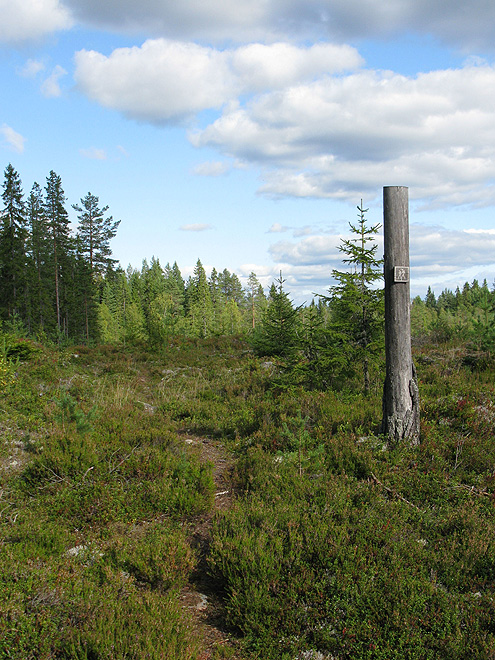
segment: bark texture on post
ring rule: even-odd
[[[383,188],[384,218],[384,265],[385,301],[386,380],[384,386],[382,432],[393,442],[405,441],[415,445],[420,443],[420,432],[419,390],[411,350],[410,313],[409,248],[408,187],[389,186]]]

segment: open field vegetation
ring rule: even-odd
[[[25,203],[18,174],[9,166],[5,172],[0,244],[0,659],[25,660],[221,660],[491,660],[495,659],[495,292],[479,282],[412,301],[411,322],[421,404],[421,444],[393,444],[376,432],[381,422],[384,367],[381,262],[376,258],[375,227],[367,228],[362,204],[350,238],[341,245],[346,271],[333,271],[334,288],[311,304],[296,309],[285,290],[282,273],[266,295],[253,272],[246,290],[229,270],[206,274],[199,259],[193,276],[184,281],[176,264],[163,267],[154,259],[140,270],[116,268],[108,245],[118,226],[90,193],[75,207],[80,222],[75,236],[71,235],[60,178],[51,171],[44,192],[36,183]]]
[[[415,350],[422,400],[422,444],[418,447],[390,447],[372,432],[381,416],[381,391],[377,385],[364,397],[359,374],[338,391],[309,390],[286,381],[283,358],[257,357],[241,337],[175,341],[159,352],[127,347],[49,347],[4,330],[1,407],[0,587],[0,658],[194,658],[209,657],[282,658],[494,658],[495,639],[495,539],[494,508],[495,474],[495,370],[491,354],[452,343],[419,345]],[[200,557],[190,538],[193,527],[213,509],[212,465],[201,461],[194,445],[184,442],[188,436],[208,437],[234,456],[233,506],[215,513],[207,557],[208,571],[223,602],[225,620],[237,642],[219,646],[214,655],[202,656],[202,638],[188,610],[181,606],[179,592],[193,578]]]

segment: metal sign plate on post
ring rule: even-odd
[[[409,283],[409,267],[403,266],[394,266],[394,283]]]

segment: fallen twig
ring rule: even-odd
[[[398,493],[384,484],[371,472],[371,476],[374,481],[383,488],[391,495],[396,498],[402,501],[415,509],[423,514],[423,510],[415,505]]]
[[[140,446],[139,444],[132,449],[130,453],[125,456],[116,466],[109,470],[109,474],[111,474],[116,470],[125,462],[131,457],[135,450],[139,448]]]
[[[483,490],[479,490],[474,487],[476,486],[469,486],[465,484],[454,484],[452,487],[454,488],[467,490],[469,492],[477,496],[482,497],[480,496],[494,497],[495,493],[490,492],[485,489]]]

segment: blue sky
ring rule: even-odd
[[[380,5],[372,0],[121,0],[0,0],[0,163],[4,169],[10,161],[19,172],[26,195],[35,180],[43,186],[51,169],[61,176],[69,208],[89,191],[122,223],[111,248],[123,266],[140,267],[143,259],[177,262],[184,276],[190,274],[199,257],[206,268],[229,269],[245,280],[252,270],[267,288],[281,269],[292,298],[300,304],[332,286],[331,269],[342,267],[338,245],[356,216],[356,207],[363,198],[370,223],[382,222],[382,187],[401,184],[410,188],[411,294],[424,296],[429,284],[437,294],[476,278],[495,283],[495,76],[493,34],[495,4],[490,0],[388,0]]]

